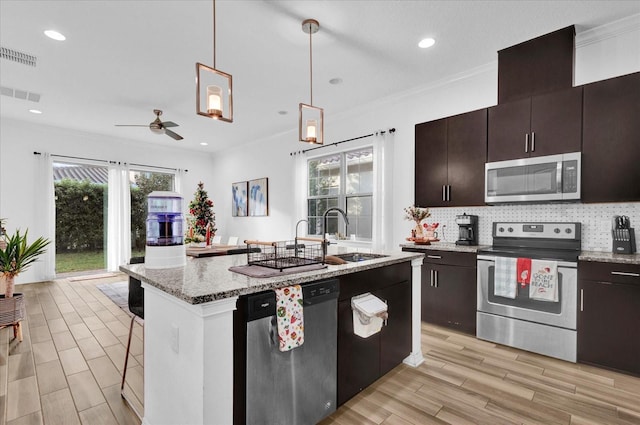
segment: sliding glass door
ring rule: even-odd
[[[130,170],[131,216],[131,257],[138,257],[144,256],[146,237],[147,199],[148,194],[154,191],[173,191],[175,186],[175,178],[174,174],[145,170]]]
[[[56,252],[55,269],[57,274],[64,273],[106,269],[106,234],[108,178],[108,167],[99,165],[58,162],[54,162],[53,167],[55,198],[55,215]]]

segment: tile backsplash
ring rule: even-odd
[[[628,215],[632,227],[638,227],[636,234],[640,238],[640,203],[626,203],[582,204],[575,204],[542,204],[538,205],[522,204],[456,208],[430,208],[431,216],[424,221],[430,223],[436,222],[440,223],[439,239],[454,243],[458,238],[458,227],[455,221],[456,216],[465,213],[479,216],[479,243],[485,245],[492,245],[492,223],[497,221],[510,222],[582,222],[582,249],[596,251],[612,251],[612,220],[615,215]]]

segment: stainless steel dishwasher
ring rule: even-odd
[[[337,300],[339,289],[339,281],[334,279],[303,285],[304,342],[301,346],[286,352],[279,351],[275,309],[276,299],[273,290],[248,297],[247,331],[246,404],[246,423],[253,425],[261,424],[270,425],[313,425],[336,410],[337,372]]]

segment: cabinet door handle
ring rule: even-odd
[[[430,286],[434,287],[434,271],[432,268],[430,271]]]
[[[450,185],[445,186],[447,187],[447,199],[445,200],[449,201],[451,200],[450,197],[450,192],[451,190]]]
[[[446,201],[446,192],[445,185],[443,185],[442,188],[442,200],[445,201]]]
[[[438,255],[427,255],[427,258],[436,259],[441,259],[442,257]]]
[[[531,151],[534,152],[535,150],[535,132],[532,132],[531,135]]]
[[[580,291],[580,311],[583,312],[584,310],[584,292],[582,288]]]
[[[436,270],[434,270],[435,280],[435,287],[437,288],[439,287],[438,282],[438,271]]]
[[[614,275],[627,276],[636,277],[640,277],[640,274],[631,272],[624,272],[612,271],[611,274]]]
[[[529,134],[527,132],[525,135],[525,147],[524,152],[527,153],[528,153],[529,138]]]

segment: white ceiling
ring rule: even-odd
[[[218,0],[216,4],[217,20],[217,68],[234,76],[234,122],[230,124],[198,116],[195,112],[195,62],[213,65],[212,1],[162,0],[88,1],[26,1],[0,0],[0,46],[37,56],[36,68],[0,59],[0,85],[42,94],[39,104],[0,95],[0,118],[8,117],[158,145],[177,145],[189,149],[212,152],[296,129],[298,103],[309,101],[308,35],[302,32],[301,22],[308,17],[320,21],[320,31],[313,36],[314,66],[314,105],[324,107],[326,120],[365,103],[418,87],[497,60],[497,51],[575,23],[578,33],[640,12],[639,1],[296,1]],[[113,124],[146,124],[154,120],[153,108],[165,110],[162,118],[180,124],[174,130],[185,138],[178,142],[164,135],[153,135],[147,128],[117,127]],[[66,35],[67,40],[59,43],[42,35],[45,29],[55,29]],[[418,41],[426,36],[436,38],[436,46],[425,50],[417,48]],[[328,84],[336,76],[344,81],[339,85]],[[41,116],[27,112],[34,107],[43,111]]]

